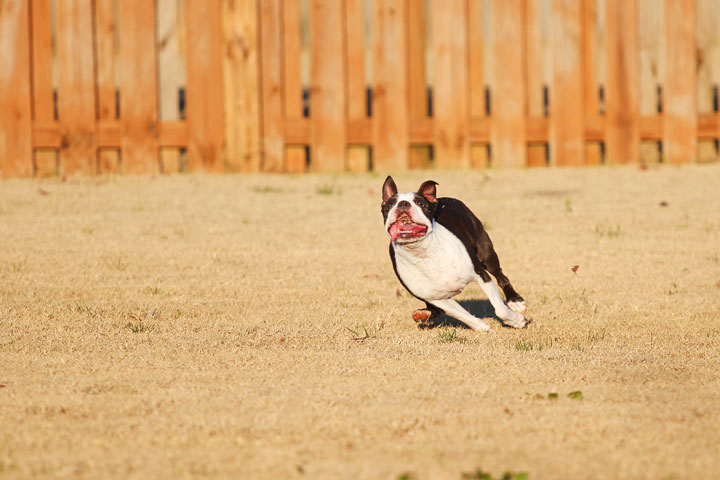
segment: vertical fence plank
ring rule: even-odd
[[[33,99],[33,120],[36,126],[52,125],[55,121],[55,110],[53,90],[52,63],[52,29],[51,6],[50,0],[31,0],[32,55],[33,87],[32,93]],[[34,167],[35,175],[39,177],[58,175],[58,155],[56,150],[50,149],[36,149],[34,153]]]
[[[115,67],[115,57],[116,53],[115,36],[116,31],[115,8],[115,0],[96,0],[95,5],[97,62],[97,84],[98,118],[99,122],[105,122],[116,121],[118,112],[117,108]],[[99,173],[120,173],[120,158],[118,149],[99,149],[98,169]]]
[[[120,41],[121,104],[122,160],[123,171],[127,173],[155,173],[159,171],[158,150],[158,125],[157,78],[155,30],[155,9],[142,8],[148,4],[143,0],[121,0],[118,5],[118,17]]]
[[[285,121],[296,123],[303,118],[303,91],[301,79],[301,46],[302,42],[301,21],[301,5],[299,0],[283,0],[283,32],[284,72],[283,79],[284,87]],[[305,145],[285,145],[285,170],[292,173],[303,173],[307,170]]]
[[[281,0],[266,0],[260,3],[260,32],[261,76],[262,156],[262,170],[268,172],[281,172],[284,168],[284,138],[282,44]]]
[[[366,83],[365,60],[365,12],[363,0],[346,0],[344,20],[346,34],[347,104],[347,114],[348,124],[354,121],[366,121]],[[353,172],[366,172],[369,168],[369,148],[365,145],[349,145],[347,152],[347,170]]]
[[[714,89],[713,76],[716,70],[719,56],[717,34],[717,13],[718,2],[714,0],[696,0],[696,23],[695,27],[697,42],[697,107],[699,115],[706,115],[714,113]],[[718,158],[714,139],[698,139],[697,152],[697,160],[701,162],[713,161]]]
[[[311,120],[312,154],[311,169],[317,172],[339,172],[344,169],[345,161],[346,136],[344,50],[344,30],[343,3],[336,0],[312,0],[311,6],[312,42],[312,55]]]
[[[94,79],[94,68],[92,0],[56,1],[58,94],[58,115],[62,140],[60,155],[61,170],[65,174],[94,173],[97,153],[95,84]]]
[[[223,4],[224,8],[225,34],[224,84],[225,94],[225,123],[228,169],[232,171],[255,172],[260,171],[260,125],[258,49],[258,13],[256,0],[225,0]]]
[[[427,42],[425,0],[409,0],[407,8],[407,26],[408,56],[407,60],[408,72],[408,109],[410,126],[415,123],[422,122],[428,118],[428,102],[426,68],[426,58]],[[430,147],[426,145],[411,145],[409,151],[409,167],[415,169],[431,167]]]
[[[158,75],[159,95],[159,121],[177,121],[179,117],[179,91],[181,86],[179,45],[178,38],[178,0],[157,0]],[[162,173],[174,173],[180,170],[180,148],[162,148],[160,152],[160,164]]]
[[[688,163],[696,158],[697,132],[696,68],[694,28],[695,24],[694,0],[665,0],[666,38],[671,39],[666,46],[667,52],[666,59],[667,63],[664,98],[663,137],[664,155],[669,163]]]
[[[483,9],[483,0],[468,0],[468,19],[467,23],[468,33],[468,48],[469,64],[468,68],[469,80],[469,95],[470,115],[471,119],[487,118],[486,99],[485,44],[485,28],[483,24],[483,16],[487,14]],[[486,144],[476,144],[470,145],[470,156],[471,168],[486,168],[488,164],[488,149]]]
[[[373,149],[374,166],[381,170],[405,170],[408,165],[408,144],[409,146],[407,87],[406,46],[406,5],[404,0],[375,0],[373,43],[374,60],[373,69],[374,76],[373,95]]]
[[[30,37],[30,22],[27,0],[6,0],[0,13],[0,167],[3,177],[32,176],[32,132],[31,128],[32,114],[31,110]]]
[[[606,82],[606,123],[607,159],[608,163],[620,163],[637,162],[639,154],[639,127],[637,91],[637,9],[636,0],[606,0],[606,35],[607,39]]]
[[[435,165],[441,168],[467,168],[470,164],[468,76],[467,26],[465,2],[461,0],[448,0],[443,2],[433,1],[432,21],[435,78],[434,87],[434,117],[436,158]]]
[[[664,36],[664,9],[657,6],[657,0],[638,0],[638,42],[639,50],[638,55],[639,65],[638,74],[639,80],[638,103],[639,113],[642,118],[658,117],[660,113],[659,106],[659,90],[661,82],[662,45],[661,40]],[[660,162],[660,138],[650,139],[641,139],[640,148],[640,160],[643,164]]]
[[[585,145],[584,147],[585,130],[583,102],[583,83],[581,55],[582,4],[576,0],[551,0],[551,32],[553,56],[553,65],[550,125],[552,164],[557,166],[578,165],[584,164]]]
[[[492,3],[492,43],[494,62],[494,71],[491,133],[492,151],[492,161],[494,166],[524,166],[526,162],[526,143],[527,107],[524,36],[523,27],[525,20],[525,2],[521,0],[505,0]]]
[[[599,85],[598,78],[598,64],[599,52],[597,39],[598,31],[598,21],[597,0],[582,0],[582,56],[584,111],[586,122],[591,122],[600,125],[599,99],[598,90]],[[602,163],[602,155],[599,142],[585,142],[585,164],[590,165],[596,165]]]
[[[202,170],[219,172],[224,170],[224,131],[222,67],[221,46],[222,46],[221,7],[220,0],[186,0],[187,58],[186,120],[188,128],[188,164],[191,170]]]
[[[526,12],[526,30],[527,74],[527,107],[529,117],[539,118],[546,116],[546,110],[544,90],[546,86],[546,62],[549,52],[547,37],[547,27],[543,19],[543,5],[548,9],[548,1],[540,0],[528,0]],[[546,143],[533,143],[527,146],[527,166],[547,166]]]

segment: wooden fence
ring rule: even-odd
[[[0,167],[3,177],[107,173],[145,173],[187,171],[302,172],[392,170],[411,168],[480,168],[488,166],[533,166],[639,162],[679,163],[716,160],[720,125],[717,85],[720,81],[720,0],[0,0]]]

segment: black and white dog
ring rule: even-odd
[[[487,324],[467,311],[452,297],[460,293],[469,282],[475,281],[480,285],[494,307],[496,316],[507,326],[523,328],[531,321],[522,314],[525,310],[525,301],[514,289],[502,271],[491,241],[481,222],[463,202],[453,198],[436,198],[436,182],[430,180],[423,183],[416,193],[398,193],[395,181],[388,175],[382,189],[382,212],[386,230],[391,240],[389,251],[395,272],[401,283],[412,295],[426,303],[426,308],[413,312],[413,319],[421,325],[443,312],[456,318],[475,330],[490,330]],[[495,277],[507,300],[507,306],[488,273]]]

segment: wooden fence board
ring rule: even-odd
[[[260,150],[259,89],[258,13],[256,0],[234,0],[223,2],[225,26],[224,88],[225,92],[225,129],[228,167],[231,171],[256,172],[260,171],[261,154]]]
[[[620,163],[637,162],[639,155],[639,142],[640,138],[638,112],[637,87],[637,11],[636,0],[606,0],[606,93],[606,153],[608,163]]]
[[[367,119],[365,52],[366,48],[365,33],[365,6],[363,0],[346,0],[345,7],[344,21],[346,36],[347,119],[348,123],[348,130],[350,130],[350,122],[354,120],[361,121]],[[369,170],[369,149],[367,145],[348,145],[346,166],[348,171],[355,172],[364,172]]]
[[[159,100],[159,121],[177,121],[179,117],[179,91],[182,86],[180,73],[181,69],[178,35],[179,13],[179,0],[157,0],[157,16],[158,70]],[[180,170],[181,157],[179,148],[162,148],[160,152],[160,170],[164,173],[174,173]]]
[[[551,0],[551,32],[553,56],[553,68],[550,124],[551,146],[551,164],[559,166],[573,165],[575,166],[584,164],[585,145],[583,72],[581,59],[582,43],[582,3],[575,0]]]
[[[261,81],[262,155],[262,170],[268,172],[281,172],[284,168],[284,112],[283,89],[282,46],[283,37],[282,33],[281,0],[267,0],[260,3],[259,20],[260,25]]]
[[[301,53],[302,49],[301,14],[301,2],[297,0],[283,0],[283,36],[284,70],[283,80],[284,86],[285,121],[299,120],[303,118],[303,88],[301,78]],[[285,156],[285,170],[291,173],[304,173],[307,169],[305,145],[289,144],[286,137]]]
[[[6,0],[0,13],[0,168],[3,177],[26,177],[32,175],[32,131],[30,53],[30,24],[28,2],[19,0]]]
[[[127,173],[155,173],[159,171],[158,130],[157,70],[155,42],[155,10],[142,7],[147,5],[144,0],[123,0],[119,2],[118,17],[120,40],[120,61],[121,89],[120,102],[122,133],[122,170]]]
[[[92,0],[56,1],[58,91],[57,96],[59,125],[61,134],[60,167],[63,174],[90,174],[96,171],[97,148],[94,50],[92,7]]]
[[[526,88],[527,92],[527,111],[530,118],[540,118],[546,115],[544,90],[546,86],[546,62],[549,52],[547,29],[543,21],[543,5],[547,6],[548,2],[543,0],[527,0],[525,25],[526,31],[525,39],[527,66]],[[527,145],[527,165],[532,167],[547,166],[547,143],[534,142]]]
[[[373,71],[374,75],[373,96],[373,155],[374,167],[382,171],[391,170],[403,170],[408,167],[409,123],[408,103],[406,93],[407,84],[406,47],[406,13],[404,0],[374,0],[374,10],[373,51],[374,55]]]
[[[599,102],[599,94],[598,61],[599,57],[598,32],[598,21],[597,0],[582,0],[582,54],[584,113],[586,122],[600,121]],[[602,163],[602,154],[599,142],[585,142],[585,164],[590,165],[596,165]]]
[[[521,0],[507,0],[492,3],[492,45],[494,60],[494,71],[492,111],[491,141],[493,150],[492,159],[493,166],[524,166],[526,162],[526,125],[527,97],[525,83],[526,76],[525,67],[526,63],[523,30],[525,15],[525,2]]]
[[[468,93],[468,65],[467,30],[465,2],[461,0],[449,0],[442,2],[434,2],[432,15],[434,66],[435,71],[434,100],[435,149],[436,153],[435,166],[442,168],[466,168],[470,166],[470,152],[469,129],[470,113],[467,107],[469,102]]]
[[[223,151],[224,135],[223,95],[221,50],[222,46],[221,11],[221,0],[186,0],[187,58],[187,87],[186,91],[188,134],[188,165],[191,170],[202,170],[220,172],[224,170],[224,155]]]
[[[96,69],[97,73],[97,86],[98,118],[100,122],[115,121],[118,117],[118,109],[116,93],[116,71],[115,67],[116,51],[115,39],[116,33],[115,0],[95,0],[96,39],[97,57]],[[98,156],[98,172],[103,173],[120,173],[120,160],[119,149],[113,148],[100,148]]]
[[[664,8],[658,8],[657,0],[638,0],[638,75],[639,79],[638,108],[640,116],[654,116],[659,115],[659,89],[662,82],[661,70],[663,47],[661,43],[664,21]],[[643,164],[660,162],[661,156],[659,138],[642,138],[640,146],[640,160]]]
[[[717,36],[717,16],[718,2],[714,0],[696,0],[696,23],[695,27],[697,43],[697,109],[699,114],[708,114],[714,112],[714,91],[716,79],[715,75],[718,67],[718,60],[719,54]],[[719,158],[715,146],[715,139],[699,139],[697,146],[697,161],[702,162],[713,161]]]
[[[407,58],[408,78],[407,82],[408,94],[408,112],[410,125],[425,121],[428,117],[428,93],[426,61],[426,53],[428,46],[428,38],[426,30],[426,21],[425,0],[409,0],[407,8]],[[410,145],[408,160],[408,166],[412,169],[422,169],[431,167],[430,149],[428,145],[416,145]]]
[[[667,64],[665,84],[663,126],[663,152],[666,160],[670,163],[686,163],[696,159],[697,136],[696,60],[695,41],[695,6],[693,0],[665,0],[665,11],[666,38],[673,39],[666,44]]]
[[[311,120],[312,151],[311,170],[318,172],[341,172],[345,166],[346,130],[345,96],[344,83],[345,76],[344,67],[344,23],[342,2],[334,0],[312,0],[311,15],[313,47],[312,51]]]
[[[52,61],[52,29],[51,6],[50,0],[31,0],[32,64],[33,79],[32,86],[33,120],[35,124],[42,124],[51,125],[55,123],[55,109],[53,89]],[[35,175],[41,177],[57,175],[58,171],[58,155],[56,149],[35,149],[33,161]]]

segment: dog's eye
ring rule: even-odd
[[[421,207],[423,207],[423,203],[421,199],[416,198],[414,201],[415,204]]]

